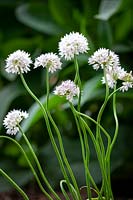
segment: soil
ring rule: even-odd
[[[25,187],[24,191],[25,191],[30,200],[48,200],[45,196],[44,198],[44,194],[41,193],[39,188],[34,184],[32,184]],[[18,192],[13,190],[13,191],[4,192],[0,193],[0,200],[23,200],[23,199]],[[133,200],[133,196],[131,197],[127,196],[129,195],[124,195],[123,192],[125,190],[120,190],[120,192],[115,192],[115,200]],[[81,192],[82,198],[84,200],[88,199],[87,198],[86,194],[86,190],[84,189],[83,188]],[[60,193],[62,192],[57,192],[57,193],[61,199],[61,200],[65,200],[64,196]],[[73,200],[71,196],[68,194],[70,198],[70,200]],[[52,194],[51,197],[54,199],[52,200],[56,200],[53,196]],[[95,196],[94,192],[93,195],[94,196]],[[120,196],[116,196],[119,194]],[[121,196],[122,193],[123,196]]]

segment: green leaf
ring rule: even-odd
[[[3,118],[5,115],[12,101],[17,97],[23,93],[24,93],[24,91],[19,84],[13,83],[14,84],[10,84],[2,89],[0,92],[0,117],[1,115],[0,120],[0,129],[2,125]]]
[[[71,25],[73,21],[73,17],[72,19],[73,15],[74,1],[69,0],[65,1],[59,0],[54,1],[56,0],[49,0],[49,7],[51,11],[51,13],[56,21],[57,21],[57,23],[65,27],[66,30],[69,31],[67,28],[69,28],[71,31]]]
[[[102,0],[99,8],[99,12],[96,16],[95,14],[95,18],[102,20],[109,20],[119,9],[122,2],[122,0]]]
[[[93,99],[99,98],[99,96],[103,94],[103,89],[101,87],[102,83],[101,85],[101,75],[100,75],[98,76],[97,76],[91,79],[86,82],[83,88],[83,92],[81,101],[81,105],[83,105],[87,102]]]
[[[108,48],[112,48],[113,38],[111,27],[108,21],[99,21],[97,28],[98,29],[99,45],[100,46]]]
[[[61,33],[62,32],[59,26],[56,25],[53,19],[52,19],[50,14],[48,10],[47,4],[43,3],[32,3],[28,4],[23,4],[19,6],[16,10],[16,15],[18,19],[19,20],[26,25],[38,31],[48,34],[53,35],[57,35]]]
[[[119,24],[118,22],[115,28],[115,31],[116,39],[120,41],[121,40],[122,40],[127,37],[128,34],[133,26],[132,22],[131,11],[130,9],[127,13],[127,11],[124,13],[123,14],[119,19]]]

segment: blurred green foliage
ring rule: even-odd
[[[101,47],[109,48],[115,51],[120,57],[121,63],[128,71],[132,70],[133,61],[132,57],[133,47],[133,42],[132,38],[133,32],[133,23],[131,15],[133,0],[97,0],[93,1],[89,0],[69,0],[65,1],[59,0],[40,0],[36,1],[32,0],[1,0],[0,3],[0,91],[0,126],[1,134],[5,134],[2,124],[3,118],[9,109],[18,108],[29,110],[30,116],[28,120],[23,123],[23,127],[43,165],[47,175],[53,185],[56,187],[58,186],[58,181],[61,177],[57,161],[55,157],[47,134],[46,127],[39,108],[28,95],[23,87],[19,77],[7,74],[4,69],[5,60],[9,54],[18,49],[22,49],[30,53],[33,59],[41,53],[50,52],[48,51],[58,52],[58,42],[63,35],[72,31],[77,31],[81,32],[88,38],[90,47],[89,55],[95,50]],[[113,152],[112,161],[112,168],[113,172],[119,168],[127,172],[130,165],[130,171],[133,171],[133,160],[132,156],[133,152],[132,145],[133,137],[132,133],[133,93],[130,91],[125,94],[118,94],[118,112],[120,124],[119,136]],[[76,127],[68,106],[63,99],[53,96],[51,92],[50,101],[50,108],[53,116],[61,131],[63,138],[65,148],[80,185],[84,185],[83,164],[82,166],[81,152]],[[101,74],[97,72],[87,65],[87,56],[83,55],[79,56],[80,70],[84,90],[82,98],[82,111],[91,114],[95,119],[104,96],[104,89],[100,82]],[[15,146],[7,141],[0,141],[0,166],[7,170],[9,174],[17,180],[20,185],[24,185],[31,180],[32,176],[29,170],[26,162],[23,157]],[[45,70],[38,69],[30,71],[25,77],[28,83],[32,89],[45,105]],[[64,62],[63,69],[59,72],[51,76],[50,82],[52,91],[56,83],[60,80],[64,80],[69,78],[74,79],[74,67],[72,62]],[[110,102],[103,117],[103,123],[105,127],[109,129],[112,135],[114,127],[111,106]],[[96,156],[92,147],[92,159],[90,168],[98,184],[101,179],[96,160]],[[0,176],[0,192],[11,188]],[[20,141],[26,150],[28,152],[22,139],[19,134],[16,139]],[[117,171],[118,175],[123,176],[122,172]],[[133,175],[129,173],[129,177],[133,179]],[[90,126],[94,128],[92,123]],[[28,175],[24,176],[25,172]]]

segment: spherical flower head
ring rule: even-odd
[[[40,55],[38,58],[36,58],[34,66],[36,66],[33,68],[36,68],[40,66],[45,67],[47,68],[49,72],[53,73],[57,70],[62,68],[61,67],[62,64],[59,57],[54,53],[48,53]]]
[[[78,96],[79,96],[79,87],[75,85],[75,83],[73,81],[69,80],[65,81],[64,81],[60,84],[62,85],[56,86],[56,87],[54,91],[54,94],[57,95],[61,96],[65,96],[67,100],[71,102],[73,101],[73,97]]]
[[[89,50],[88,46],[88,42],[86,37],[85,37],[81,34],[77,32],[76,33],[72,32],[72,33],[67,34],[63,37],[59,43],[59,54],[60,56],[65,58],[67,60],[71,60],[73,59],[75,55],[79,55],[81,53],[86,53],[88,49]]]
[[[16,110],[15,109],[13,110],[8,113],[3,121],[3,123],[4,127],[8,130],[7,131],[6,133],[10,135],[16,135],[19,130],[18,125],[22,120],[27,118],[28,117],[28,113],[26,111]]]
[[[19,74],[20,74],[20,70],[21,72],[22,73],[28,73],[26,72],[30,71],[30,64],[32,64],[32,61],[29,54],[22,50],[18,50],[14,52],[15,53],[10,54],[6,60],[6,64],[5,69],[8,73]]]
[[[119,60],[118,54],[117,56],[113,51],[112,51],[108,49],[104,48],[101,48],[99,49],[95,52],[94,53],[88,60],[88,63],[93,66],[94,69],[97,70],[100,68],[104,69],[102,68],[106,67],[114,67],[114,68],[120,65]]]

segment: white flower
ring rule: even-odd
[[[107,83],[110,89],[111,87],[113,89],[116,84],[118,79],[120,80],[124,80],[123,79],[126,75],[127,73],[124,69],[119,66],[114,67],[113,65],[112,67],[110,66],[105,69],[106,75],[106,76]],[[102,78],[102,83],[105,84],[105,77]]]
[[[121,87],[120,88],[121,91],[123,92],[128,91],[129,88],[133,88],[133,82],[123,82]]]
[[[3,124],[4,126],[7,130],[7,134],[13,135],[17,135],[16,134],[19,130],[18,125],[25,117],[25,120],[28,116],[28,113],[26,111],[16,110],[15,109],[13,110],[8,113],[3,121]]]
[[[107,73],[106,76],[107,83],[109,88],[113,89],[116,83],[116,80],[111,76],[112,75]],[[102,83],[105,84],[105,77],[102,78]]]
[[[88,49],[89,51],[88,44],[87,38],[86,38],[81,34],[77,32],[76,33],[72,32],[72,33],[67,34],[63,37],[59,43],[59,54],[60,56],[65,58],[66,60],[70,60],[74,58],[74,55],[79,55],[81,53],[86,53]]]
[[[8,73],[19,74],[20,74],[20,70],[21,72],[22,73],[28,73],[26,72],[30,71],[30,65],[32,62],[32,61],[29,54],[22,50],[18,50],[14,52],[15,53],[10,54],[6,60],[6,64],[5,69]]]
[[[35,67],[33,68],[36,68],[40,66],[42,66],[48,68],[48,71],[52,73],[59,69],[61,69],[61,66],[62,64],[59,57],[55,54],[53,53],[48,53],[40,55],[37,59],[36,57],[35,64],[34,63]]]
[[[79,96],[79,87],[75,85],[75,83],[73,81],[69,80],[65,81],[64,81],[60,84],[62,85],[56,86],[56,87],[54,91],[54,94],[57,95],[61,96],[65,96],[67,100],[70,100],[68,101],[72,102],[74,96]]]
[[[94,69],[97,70],[100,68],[104,69],[102,68],[106,67],[114,67],[114,68],[120,65],[119,60],[118,54],[117,56],[115,53],[108,49],[104,48],[101,48],[99,49],[95,52],[94,53],[88,60],[88,63],[93,66]]]

